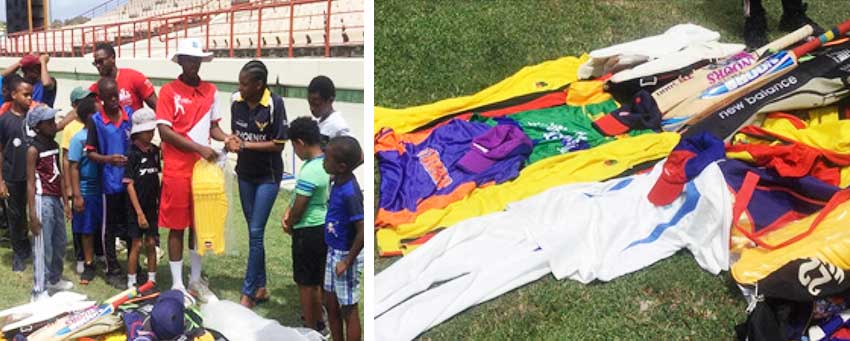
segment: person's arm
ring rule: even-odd
[[[140,203],[138,199],[133,180],[125,178],[124,181],[127,186],[128,196],[136,213],[138,221],[139,227],[146,230],[149,226],[144,213],[141,207]]]
[[[62,148],[62,170],[63,190],[65,194],[63,197],[63,201],[66,203],[66,207],[70,207],[73,194],[71,176],[71,167],[70,162],[68,156],[68,149]]]
[[[162,141],[171,145],[182,151],[198,153],[203,158],[214,163],[218,157],[216,152],[210,147],[201,145],[173,131],[170,125],[160,123],[158,126],[159,133]]]
[[[71,212],[71,203],[70,199],[65,199],[70,197],[71,193],[70,189],[67,186],[68,182],[65,173],[67,172],[67,168],[64,168],[64,164],[59,178],[61,191],[62,193],[63,210],[67,221],[70,221],[72,217]]]
[[[223,142],[224,142],[230,138],[231,138],[231,136],[225,133],[221,128],[219,124],[219,121],[215,121],[211,122],[210,134],[212,138],[218,141]]]
[[[155,111],[158,99],[156,94],[155,92],[151,94],[151,95],[144,99],[144,101],[151,109]]]
[[[38,218],[36,205],[35,204],[35,193],[36,189],[35,182],[35,169],[38,156],[38,150],[34,147],[29,147],[27,151],[27,163],[26,167],[27,181],[27,201],[29,213],[29,227],[34,236],[41,233],[41,224]]]
[[[73,198],[73,207],[76,212],[81,213],[84,211],[84,200],[81,193],[80,182],[79,162],[70,162],[70,170],[71,186]]]
[[[48,54],[43,54],[39,57],[41,68],[41,78],[42,84],[45,89],[50,89],[55,85],[54,80],[50,77],[49,72],[47,66],[50,58]]]
[[[59,131],[63,131],[66,126],[70,123],[77,118],[76,110],[71,109],[64,118],[57,123],[57,127]],[[64,141],[65,137],[63,137]]]
[[[99,164],[109,164],[117,166],[123,166],[126,162],[126,157],[120,154],[104,155],[98,152],[99,143],[97,130],[91,117],[86,125],[89,126],[86,143],[86,156],[93,161]]]
[[[158,98],[154,87],[150,80],[142,74],[134,71],[132,76],[133,82],[134,91],[155,113],[156,111]]]
[[[15,63],[6,67],[0,74],[1,75],[5,78],[13,74],[19,70],[20,68],[20,62],[15,62]]]
[[[242,142],[241,150],[250,150],[262,152],[276,152],[278,153],[282,151],[285,145],[284,143],[277,143],[273,141],[265,141],[261,142]]]
[[[0,198],[6,198],[9,196],[8,189],[3,176],[2,171],[2,166],[0,166]],[[4,160],[3,149],[4,151],[4,145],[0,143],[0,165],[2,165]]]
[[[291,233],[293,227],[296,223],[300,222],[303,215],[306,211],[309,201],[312,198],[309,196],[305,196],[300,194],[296,194],[295,200],[292,207],[290,208],[288,216],[284,217],[284,222],[283,224],[285,233]]]
[[[349,268],[353,265],[357,257],[360,253],[363,247],[364,231],[363,220],[360,220],[354,223],[355,227],[357,230],[354,241],[351,247],[347,256],[341,262],[337,263],[336,268],[336,272],[338,276],[345,272]]]

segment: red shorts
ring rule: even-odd
[[[163,176],[162,181],[160,208],[158,222],[160,227],[175,230],[183,230],[193,225],[193,214],[191,184],[191,178],[186,178]]]

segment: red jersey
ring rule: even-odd
[[[119,94],[119,102],[121,107],[130,106],[135,111],[142,108],[144,99],[155,93],[154,87],[148,78],[136,70],[126,69],[119,69],[116,78],[116,82],[118,86]],[[97,81],[90,86],[89,91],[97,95],[98,93]]]
[[[163,86],[160,91],[156,109],[157,123],[169,125],[176,133],[204,146],[210,146],[210,130],[213,122],[217,122],[222,118],[216,103],[216,87],[211,83],[201,81],[197,87],[189,86],[178,79]],[[172,176],[186,178],[190,178],[196,161],[200,159],[200,155],[193,152],[185,152],[163,141],[162,146],[163,164],[163,176]]]

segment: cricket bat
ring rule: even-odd
[[[661,113],[666,113],[677,105],[705,89],[718,83],[739,72],[749,70],[757,64],[759,58],[769,52],[774,52],[782,50],[795,43],[811,35],[813,31],[812,25],[805,25],[799,29],[784,36],[750,53],[742,52],[728,58],[719,63],[713,64],[694,70],[690,74],[682,76],[653,92],[652,96],[655,100]]]
[[[65,340],[75,332],[87,327],[101,317],[114,313],[118,306],[142,292],[149,290],[153,287],[154,283],[149,281],[138,288],[133,287],[122,292],[117,295],[110,298],[100,305],[92,306],[87,309],[71,314],[58,320],[52,324],[39,330],[35,333],[29,336],[27,340],[38,341],[52,341]]]
[[[850,19],[826,32],[816,39],[811,40],[791,50],[780,51],[768,57],[747,71],[739,72],[730,77],[726,81],[717,84],[703,91],[697,96],[682,102],[665,115],[666,120],[668,116],[681,120],[674,125],[665,126],[664,130],[674,130],[682,132],[689,126],[698,122],[719,108],[737,99],[742,95],[770,81],[778,78],[795,68],[798,64],[798,58],[814,50],[837,37],[842,36],[850,30]]]

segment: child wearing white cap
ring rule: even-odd
[[[156,237],[158,233],[158,217],[160,193],[160,184],[159,175],[161,171],[161,159],[159,147],[151,143],[156,127],[156,115],[151,109],[144,108],[135,112],[132,118],[131,138],[132,142],[127,152],[127,161],[123,181],[127,186],[129,200],[127,229],[131,244],[128,265],[128,287],[144,284],[144,280],[137,278],[137,271],[140,251],[143,241],[146,249],[147,261],[147,281],[156,282],[155,274],[157,265],[156,248]]]

